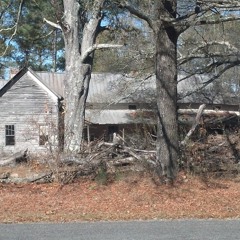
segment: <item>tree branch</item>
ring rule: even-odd
[[[231,61],[226,62],[226,61],[214,63],[211,64],[211,68],[213,68],[217,66],[224,66],[224,68],[220,70],[217,74],[214,74],[211,78],[204,82],[203,83],[202,85],[195,90],[194,91],[190,91],[185,94],[178,99],[184,99],[186,97],[190,96],[195,93],[199,92],[205,88],[215,80],[217,79],[228,70],[234,67],[239,64],[240,64],[240,60],[235,60],[237,61]],[[211,71],[209,69],[207,70],[205,69],[201,74]]]
[[[147,22],[147,23],[152,30],[154,30],[154,26],[152,21],[150,17],[150,16],[145,15],[142,11],[140,11],[127,3],[125,0],[124,3],[119,3],[118,6],[120,8],[124,8],[130,12],[132,14],[140,19],[141,19]]]
[[[16,34],[18,29],[18,25],[20,18],[23,5],[24,0],[21,0],[20,4],[19,5],[17,17],[17,20],[13,27],[10,29],[14,29],[15,27],[15,29],[8,42],[7,46],[4,51],[2,55],[0,55],[0,57],[3,57],[6,53],[13,38]]]
[[[61,26],[58,24],[54,23],[50,21],[45,18],[42,20],[51,26],[58,29],[62,30]]]
[[[207,1],[198,1],[201,6],[201,11],[200,13],[196,13],[193,11],[187,14],[176,19],[172,19],[169,23],[169,24],[173,24],[174,26],[178,27],[180,32],[184,31],[188,28],[192,26],[207,25],[214,24],[218,24],[224,22],[235,21],[240,20],[240,16],[222,17],[224,16],[220,15],[218,9],[222,11],[235,11],[240,10],[240,3],[239,1],[231,0],[224,0],[220,1],[214,0],[209,0],[211,1],[205,0]],[[208,16],[205,14],[210,12],[211,13],[215,12],[215,15],[219,13],[219,17],[214,19],[212,14]],[[217,8],[217,13],[216,11]]]
[[[89,55],[96,50],[102,49],[115,48],[120,48],[124,46],[125,45],[109,44],[94,44],[93,46],[89,48],[83,53],[82,58],[82,63],[85,62]]]
[[[240,54],[240,53],[236,47],[231,44],[227,41],[213,41],[209,42],[206,42],[194,49],[193,50],[191,53],[186,56],[182,56],[179,58],[178,59],[178,65],[182,65],[189,61],[193,59],[200,58],[213,58],[220,57],[224,58],[228,57],[239,56]],[[207,49],[211,46],[222,46],[227,48],[227,55],[225,52],[224,54],[220,52],[214,52],[212,53],[208,50],[207,54],[205,50],[206,49]],[[201,52],[202,50],[202,54]]]
[[[8,5],[2,10],[1,8],[2,11],[0,13],[0,19],[2,19],[2,18],[5,13],[12,5],[14,1],[12,0],[10,1],[9,1]]]

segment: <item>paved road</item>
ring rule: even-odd
[[[240,219],[238,220],[190,220],[156,221],[115,222],[78,223],[49,224],[45,223],[39,224],[0,224],[0,240],[240,240]]]

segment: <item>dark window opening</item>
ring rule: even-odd
[[[48,141],[48,126],[40,126],[39,129],[39,145],[41,146],[45,145]]]
[[[90,135],[90,141],[94,141],[95,139],[95,135],[91,134],[93,135]]]
[[[108,126],[108,141],[111,142],[113,141],[113,135],[114,133],[118,133],[119,131],[119,129],[117,125],[111,125],[113,126]]]
[[[39,138],[39,144],[40,146],[45,145],[48,141],[48,136],[46,135],[40,135]]]
[[[137,106],[135,105],[130,105],[128,106],[129,110],[136,110],[137,108]]]
[[[6,125],[5,128],[6,146],[11,145],[9,146],[14,145],[15,145],[15,130],[14,125]]]
[[[215,106],[214,105],[213,110],[221,110],[221,106]]]
[[[91,142],[95,140],[95,135],[94,134],[90,134],[90,130],[88,133],[88,129],[86,126],[83,130],[83,139],[86,141],[90,141]]]

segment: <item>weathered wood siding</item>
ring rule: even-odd
[[[32,76],[28,72],[20,78],[0,99],[0,153],[17,152],[28,148],[31,152],[47,151],[47,146],[39,146],[39,125],[48,125],[52,135],[57,136],[58,120],[58,102],[57,97],[55,98],[33,80]],[[6,146],[5,129],[5,125],[15,125],[15,146]]]

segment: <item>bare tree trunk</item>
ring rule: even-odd
[[[156,33],[156,71],[157,104],[158,127],[157,136],[157,161],[158,167],[157,172],[160,177],[166,177],[171,180],[175,179],[177,172],[177,167],[179,146],[178,137],[177,108],[177,42],[178,34],[173,27],[167,27],[162,23]],[[164,15],[166,11],[174,13],[176,10],[176,1],[168,1],[168,5],[160,6],[158,14],[158,18]]]
[[[64,143],[66,151],[75,152],[79,152],[81,147],[84,124],[85,105],[88,93],[89,83],[91,75],[91,66],[79,63],[79,60],[74,63],[75,66],[71,66],[70,70],[66,72],[67,80],[65,84],[65,132]]]
[[[82,4],[77,1],[64,0],[64,22],[62,23],[62,27],[64,34],[66,58],[66,71],[65,94],[65,120],[64,143],[65,151],[75,152],[75,153],[79,152],[81,147],[84,124],[85,107],[87,98],[92,69],[92,65],[93,51],[89,51],[95,43],[96,37],[98,33],[98,28],[102,17],[101,12],[101,7],[104,1],[102,0],[96,0],[92,7],[92,13],[91,18],[86,20],[86,17],[81,5]]]

